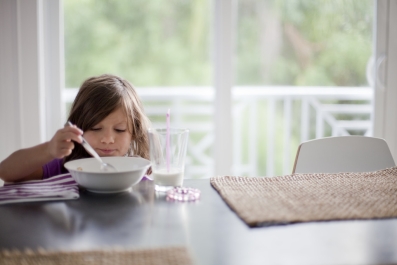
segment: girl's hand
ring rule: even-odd
[[[83,131],[74,125],[72,126],[67,126],[57,131],[53,137],[49,142],[48,149],[49,153],[53,158],[57,158],[59,159],[64,157],[70,155],[74,147],[74,142],[82,143],[82,139]]]

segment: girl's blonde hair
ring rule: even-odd
[[[90,129],[100,122],[111,113],[120,107],[126,114],[128,121],[128,127],[132,136],[130,148],[128,152],[128,156],[140,156],[149,160],[149,143],[147,131],[149,127],[149,120],[144,112],[143,106],[133,86],[126,80],[114,75],[105,74],[100,76],[88,78],[81,86],[72,106],[68,120],[84,131]],[[90,156],[81,145],[76,144],[71,154],[64,159],[65,162]]]

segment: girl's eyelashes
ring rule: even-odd
[[[119,133],[126,132],[126,129],[114,129],[115,131]],[[98,127],[94,127],[94,128],[89,129],[92,131],[99,131],[103,128]]]

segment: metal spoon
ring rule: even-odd
[[[92,147],[89,144],[82,136],[82,145],[88,153],[92,155],[95,158],[101,163],[100,170],[106,172],[117,172],[117,169],[112,165],[108,163],[105,163]],[[71,126],[73,126],[73,124],[69,121],[66,123]]]

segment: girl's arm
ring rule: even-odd
[[[47,152],[48,148],[49,142],[48,142],[29,148],[19,150],[13,153],[7,158],[0,163],[0,178],[7,182],[19,181],[24,180],[28,180],[41,179],[43,173],[42,166],[52,160],[52,156]]]
[[[42,166],[56,158],[62,158],[70,154],[74,147],[73,141],[81,143],[81,136],[83,132],[75,126],[68,126],[60,130],[59,129],[50,141],[33,147],[19,150],[13,153],[0,163],[0,178],[7,182],[11,182],[25,180],[41,179],[43,174]]]

